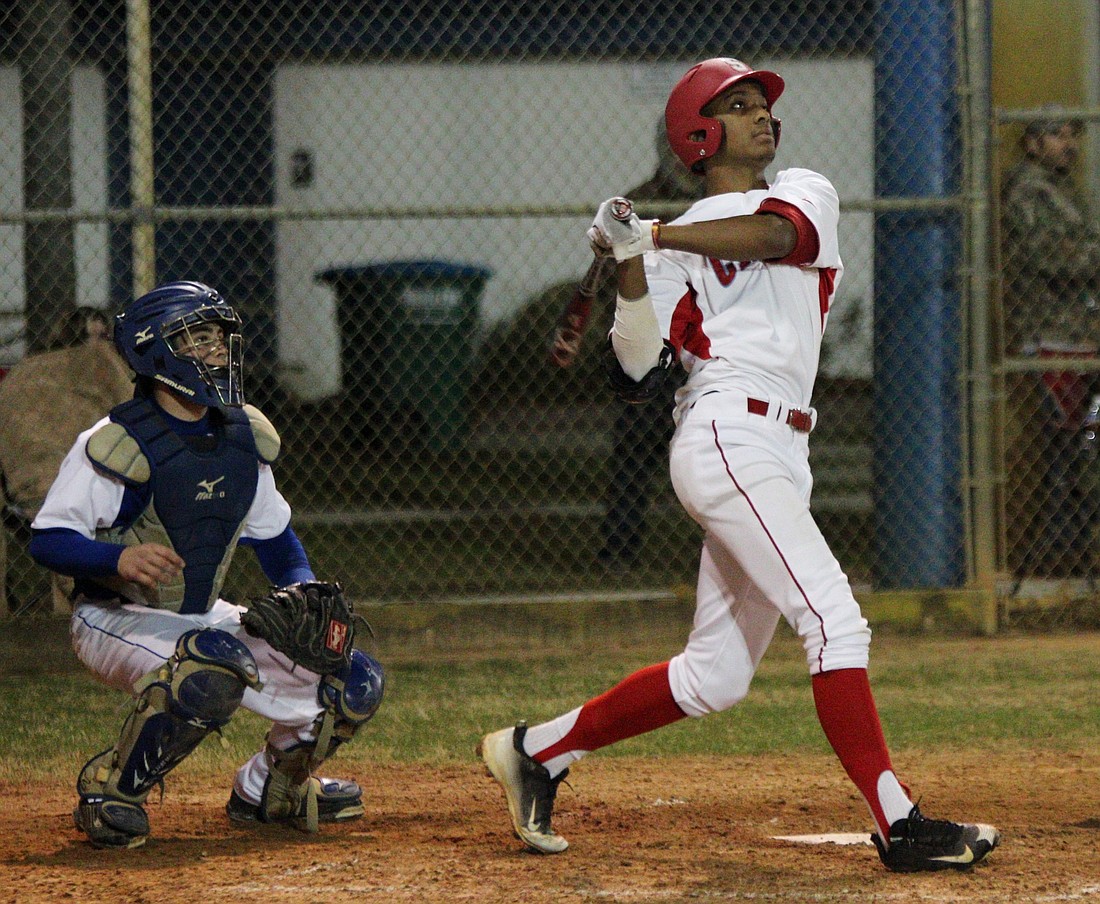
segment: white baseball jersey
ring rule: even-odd
[[[673,223],[684,224],[753,214],[762,210],[782,213],[796,225],[800,250],[807,242],[817,252],[805,266],[760,261],[728,262],[670,249],[645,255],[646,276],[661,331],[678,352],[691,378],[678,397],[678,414],[704,393],[721,388],[735,389],[757,398],[783,400],[799,407],[808,407],[818,366],[821,344],[830,306],[843,271],[838,244],[839,199],[834,188],[826,178],[805,168],[780,171],[770,188],[707,197],[697,202]]]

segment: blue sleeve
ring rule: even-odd
[[[78,532],[65,528],[48,528],[33,531],[29,549],[30,555],[40,565],[54,572],[78,578],[98,578],[116,576],[119,558],[124,546],[88,539]]]
[[[250,538],[240,538],[239,545],[253,547],[260,565],[265,575],[273,585],[279,587],[298,582],[316,580],[303,545],[289,524],[281,534],[273,538],[261,540]]]

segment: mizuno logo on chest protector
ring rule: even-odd
[[[215,487],[226,477],[223,475],[215,479],[199,481],[197,485],[199,490],[195,497],[197,501],[215,499]],[[224,496],[224,490],[218,492],[217,496]]]

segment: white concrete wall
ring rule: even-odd
[[[693,61],[678,63],[510,63],[366,65],[285,65],[275,77],[277,203],[294,207],[560,205],[590,206],[647,178],[655,167],[654,131],[670,87]],[[489,266],[494,272],[481,301],[485,325],[510,316],[545,285],[576,278],[587,266],[586,217],[491,221],[390,220],[352,223],[317,219],[278,225],[277,287],[281,356],[293,388],[306,398],[323,397],[340,387],[339,356],[332,288],[315,281],[314,273],[329,266],[395,259],[443,259]],[[773,171],[789,164],[819,169],[835,182],[843,200],[867,200],[873,195],[873,67],[869,60],[755,60],[782,72],[789,87],[775,109],[784,121],[783,139]],[[873,230],[870,214],[846,214],[842,219],[842,245],[848,268],[827,337],[830,372],[870,375]],[[106,207],[106,146],[104,80],[94,67],[78,67],[73,76],[73,193],[78,210]],[[23,228],[0,224],[0,366],[23,355],[21,333],[24,304]],[[22,136],[18,70],[0,66],[0,211],[22,212]],[[108,286],[107,226],[78,225],[76,237],[79,304],[105,306]],[[313,153],[316,178],[307,189],[290,186],[290,155],[301,148]]]

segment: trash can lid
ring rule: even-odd
[[[487,278],[492,275],[491,269],[480,265],[466,264],[443,260],[401,260],[353,265],[334,266],[316,273],[316,279],[327,282],[352,281],[360,277],[418,279],[438,277],[451,278]]]

